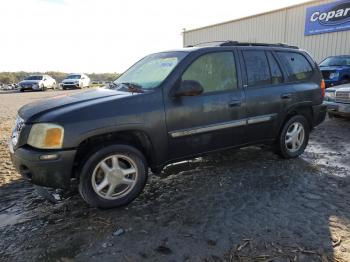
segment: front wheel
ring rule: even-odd
[[[308,143],[309,137],[309,125],[305,117],[301,116],[302,115],[298,115],[290,118],[284,125],[278,139],[277,144],[278,153],[284,158],[288,159],[297,157],[301,155],[304,151]]]
[[[81,172],[79,184],[79,191],[84,200],[93,207],[108,208],[117,207],[125,205],[134,200],[142,192],[147,180],[147,167],[145,159],[141,152],[129,145],[112,145],[102,148],[94,152],[87,160],[84,164]]]

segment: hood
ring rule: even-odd
[[[84,103],[92,101],[96,103],[96,100],[102,100],[103,98],[116,97],[120,98],[133,95],[132,93],[126,92],[122,92],[114,90],[106,89],[98,89],[94,90],[90,90],[85,92],[72,94],[62,95],[51,98],[46,99],[41,101],[28,104],[24,106],[19,110],[18,114],[27,122],[31,122],[34,118],[38,116],[46,113],[66,106],[75,105],[80,103]]]
[[[348,66],[320,66],[320,70],[323,71],[340,71],[345,69],[349,69],[350,67]]]
[[[35,84],[40,82],[42,80],[22,80],[22,81],[18,83],[20,84]]]
[[[329,88],[326,89],[326,93],[328,90],[328,92],[341,91],[350,92],[350,84],[343,84],[345,85],[341,85]]]

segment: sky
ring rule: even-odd
[[[182,47],[182,31],[209,25],[305,2],[307,0],[246,0],[242,1],[226,0],[205,1],[185,0],[167,1],[163,0],[22,0],[0,0],[0,71],[51,71],[96,73],[109,72],[121,73],[144,56],[151,53]]]

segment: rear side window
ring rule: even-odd
[[[310,64],[307,60],[302,54],[293,52],[277,52],[282,62],[286,68],[288,72],[290,80],[293,81],[307,80],[308,79],[312,76],[313,70]]]
[[[270,52],[267,52],[267,57],[269,62],[271,74],[271,83],[274,84],[278,84],[283,82],[283,79],[282,72],[277,62],[273,56]]]
[[[219,91],[232,90],[237,88],[237,77],[234,56],[232,52],[217,52],[204,55],[200,57],[192,63],[182,76],[182,80],[194,80],[199,82],[202,86],[204,90],[204,93]]]
[[[246,66],[248,82],[249,87],[250,86],[255,86],[266,85],[271,84],[271,79],[268,61],[264,51],[261,51],[254,50],[250,51],[243,51],[243,54]]]

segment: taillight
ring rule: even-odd
[[[326,85],[324,79],[322,79],[321,82],[320,87],[322,91],[322,98],[324,98],[325,94]]]

